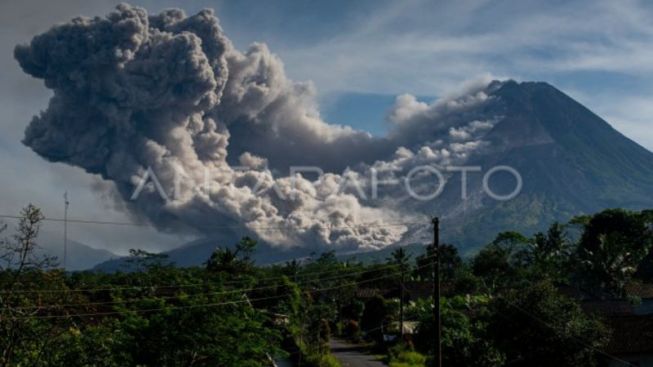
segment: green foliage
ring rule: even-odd
[[[458,296],[443,299],[441,303],[443,361],[444,365],[477,366],[501,366],[505,361],[503,354],[498,351],[491,342],[487,342],[489,338],[487,331],[487,317],[489,313],[488,305],[491,298],[484,296],[467,297]],[[435,330],[431,309],[424,309],[419,318],[420,322],[415,346],[421,351],[433,356],[433,342],[435,338]]]
[[[425,356],[417,352],[411,350],[407,350],[403,345],[400,344],[390,349],[390,356],[389,367],[425,367],[426,360]]]
[[[335,250],[332,250],[321,253],[319,257],[315,260],[314,264],[318,267],[329,268],[327,267],[337,266],[339,262],[336,256]]]
[[[276,346],[279,342],[280,335],[272,329],[262,327],[266,319],[259,313],[245,305],[225,306],[220,308],[217,313],[200,306],[213,300],[199,299],[189,297],[183,304],[184,309],[163,306],[161,311],[146,314],[127,311],[125,317],[118,326],[125,336],[118,348],[119,354],[126,355],[133,364],[149,366],[200,365],[210,366],[218,364],[233,365],[239,362],[245,365],[262,365],[267,358],[266,353],[274,354]],[[149,303],[143,305],[143,309],[152,309]],[[162,304],[154,300],[151,304]]]
[[[443,281],[449,281],[455,278],[455,274],[463,266],[463,262],[455,246],[448,244],[441,244],[439,248],[440,276]],[[416,262],[415,277],[422,280],[428,280],[432,279],[432,269],[431,265],[436,254],[433,245],[428,245],[424,254],[417,257]]]
[[[28,287],[47,290],[50,285],[53,289],[63,287],[60,271],[44,273],[53,263],[53,259],[38,255],[37,250],[38,246],[36,242],[44,216],[39,209],[30,204],[21,211],[21,218],[12,239],[2,241],[0,255],[3,265],[0,274],[0,357],[0,366],[19,365],[27,365],[44,351],[48,350],[53,337],[57,335],[58,329],[31,317],[39,311],[34,306],[34,298],[32,294],[25,293],[21,290]],[[47,302],[58,302],[63,298],[56,294],[45,293],[43,299]],[[0,232],[5,230],[7,226],[0,228]]]
[[[83,273],[68,275],[62,271],[49,269],[50,259],[38,257],[36,241],[43,216],[37,208],[29,205],[22,213],[22,218],[11,241],[5,241],[0,256],[8,265],[0,274],[0,366],[217,366],[268,366],[270,357],[284,354],[281,350],[281,330],[273,327],[266,313],[245,300],[246,290],[229,288],[221,275],[198,269],[178,269],[165,265],[159,255],[137,250],[130,251],[137,272],[109,274]],[[297,302],[300,290],[287,280],[279,285],[289,296],[283,309],[293,313],[299,313]],[[245,238],[239,245],[237,253],[244,254],[240,259],[247,262],[254,245]]]
[[[96,273],[67,273],[50,268],[51,259],[38,258],[35,248],[42,214],[32,205],[26,209],[14,236],[2,243],[0,281],[0,366],[268,366],[270,357],[283,356],[282,345],[292,356],[302,356],[302,366],[339,366],[329,349],[330,334],[337,333],[351,340],[373,342],[377,350],[388,351],[381,331],[390,332],[389,322],[399,320],[400,308],[396,299],[386,293],[396,287],[399,273],[388,268],[388,264],[365,265],[353,262],[340,262],[333,251],[320,254],[305,264],[294,260],[282,266],[256,267],[251,258],[257,242],[245,237],[232,248],[217,248],[204,268],[174,268],[158,255],[138,250],[131,251],[134,272],[108,274]],[[572,240],[567,232],[571,226],[554,223],[547,231],[528,238],[516,232],[504,232],[469,261],[463,261],[454,246],[440,246],[441,276],[444,296],[441,301],[443,356],[445,365],[485,366],[576,365],[597,365],[597,351],[605,347],[609,333],[600,321],[582,312],[577,301],[561,296],[560,284],[591,288],[599,293],[622,297],[624,286],[634,279],[643,282],[653,279],[651,212],[607,211],[573,221],[583,226],[578,240]],[[423,366],[429,363],[423,355],[432,355],[435,333],[431,297],[412,299],[404,307],[405,320],[420,321],[412,340],[389,349],[391,366]],[[410,255],[398,247],[386,261],[404,270],[405,276],[421,282],[431,282],[431,260],[435,248],[427,247],[410,273]]]
[[[391,256],[386,260],[390,264],[397,265],[398,271],[405,272],[409,271],[409,266],[410,256],[403,247],[399,247],[391,253]]]
[[[495,241],[480,251],[477,256],[473,259],[472,266],[473,273],[484,281],[486,287],[491,290],[508,284],[517,277],[519,263],[517,258],[518,250],[512,241],[508,242],[505,241],[505,236],[499,235]]]
[[[211,255],[206,266],[207,270],[213,272],[224,272],[230,274],[246,273],[252,269],[254,264],[251,258],[252,255],[255,250],[257,242],[249,237],[244,237],[235,245],[233,249],[227,248],[217,248]]]
[[[646,266],[645,259],[650,254],[653,243],[653,234],[651,230],[651,219],[648,212],[637,213],[619,209],[605,210],[585,221],[584,231],[579,243],[577,254],[582,270],[582,277],[587,282],[589,287],[602,290],[614,295],[620,296],[624,295],[624,286],[632,277],[641,265]]]
[[[524,256],[531,267],[532,272],[548,275],[551,278],[563,282],[569,275],[572,265],[573,245],[569,239],[568,235],[564,226],[557,222],[550,226],[546,233],[536,233],[531,242],[531,247],[525,252]]]
[[[598,320],[584,313],[575,302],[559,294],[550,282],[544,281],[525,288],[512,290],[501,296],[493,299],[488,327],[488,335],[512,363],[517,366],[545,365],[550,366],[593,366],[597,364],[597,353],[604,348],[608,339],[607,331]]]
[[[314,354],[307,356],[304,365],[308,367],[341,367],[341,365],[337,359],[333,355],[327,354],[326,355],[322,354]]]

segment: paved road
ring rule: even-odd
[[[330,345],[332,354],[340,361],[343,367],[383,367],[387,365],[374,359],[376,357],[365,354],[365,350],[359,346],[349,344],[339,340],[331,339]]]

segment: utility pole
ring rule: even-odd
[[[65,206],[64,215],[64,242],[63,263],[63,267],[64,271],[66,270],[67,262],[67,216],[69,204],[67,191],[63,195],[64,199]]]
[[[434,367],[442,367],[441,335],[441,321],[440,298],[440,276],[439,272],[440,268],[439,244],[439,218],[435,216],[432,220],[433,228],[433,254],[431,254],[432,258],[432,272],[434,284],[433,301],[434,305],[433,314],[436,335],[434,349]]]
[[[400,292],[400,335],[402,339],[402,343],[403,342],[404,334],[404,301],[405,295],[404,297],[405,277],[405,266],[403,262],[400,265],[401,269]]]

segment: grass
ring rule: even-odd
[[[341,365],[337,359],[333,355],[328,354],[324,355],[314,355],[308,356],[306,362],[312,366],[319,367],[341,367]]]
[[[411,351],[403,351],[396,357],[392,359],[389,364],[390,367],[424,367],[426,362],[426,357],[419,353]]]

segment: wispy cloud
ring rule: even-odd
[[[636,101],[653,98],[653,90],[646,87],[653,78],[653,7],[646,2],[631,0],[617,2],[607,1],[544,2],[534,1],[507,2],[469,1],[441,3],[414,0],[387,5],[370,14],[356,28],[302,48],[278,48],[292,78],[313,80],[321,93],[348,91],[391,94],[410,93],[421,95],[442,95],[465,80],[487,74],[526,80],[546,80],[565,90],[573,89],[583,93],[585,103],[643,145],[653,149],[653,141],[642,138],[650,128],[648,121],[653,116],[652,111]],[[619,79],[638,79],[640,83],[617,83]],[[600,73],[610,73],[610,78],[601,77]]]
[[[531,78],[541,78],[552,72],[570,72],[586,70],[602,70],[628,73],[649,72],[652,66],[653,30],[648,21],[650,12],[643,3],[632,1],[618,2],[576,2],[569,4],[552,4],[541,2],[528,2],[527,6],[523,4],[489,4],[484,1],[465,2],[459,6],[426,3],[422,1],[410,1],[379,10],[360,25],[356,31],[343,33],[307,48],[280,50],[291,75],[304,79],[313,79],[321,90],[351,90],[377,92],[409,91],[420,94],[430,94],[450,89],[451,83],[458,83],[471,75],[484,73],[509,74]]]

